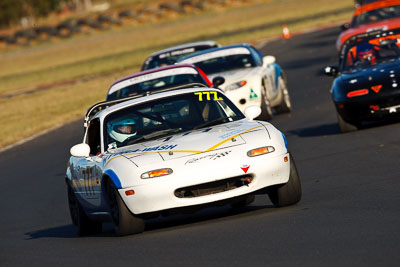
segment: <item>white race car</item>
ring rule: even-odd
[[[180,57],[188,55],[193,53],[211,48],[217,47],[220,45],[213,41],[202,41],[200,42],[188,43],[172,47],[170,47],[152,54],[147,58],[143,64],[141,69],[142,71],[154,68],[157,68],[169,65],[173,65]]]
[[[117,235],[126,235],[144,231],[145,219],[160,215],[168,215],[184,210],[201,208],[205,206],[227,204],[237,207],[249,204],[253,201],[256,194],[268,194],[273,204],[279,207],[297,203],[301,197],[301,185],[293,159],[289,153],[284,135],[269,123],[252,120],[262,112],[258,106],[248,107],[245,112],[246,117],[219,89],[203,88],[182,89],[158,93],[146,96],[100,103],[89,109],[85,119],[86,128],[83,143],[71,147],[71,155],[66,172],[69,206],[72,220],[80,236],[101,231],[103,222],[113,221]]]
[[[230,99],[242,111],[247,107],[253,105],[257,105],[261,107],[262,113],[259,119],[268,120],[272,118],[272,107],[278,113],[291,112],[291,103],[290,98],[282,68],[275,62],[277,60],[272,56],[263,56],[260,51],[248,44],[237,44],[217,48],[213,48],[194,53],[179,59],[176,63],[183,64],[192,64],[202,69],[213,82],[215,87],[221,88]],[[226,80],[221,79],[220,85],[217,78],[221,76]]]

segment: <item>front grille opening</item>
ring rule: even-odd
[[[253,176],[249,175],[244,175],[236,177],[221,180],[202,184],[181,188],[177,189],[174,193],[176,197],[181,198],[190,198],[203,196],[227,191],[235,189],[244,186],[248,186],[253,180]]]

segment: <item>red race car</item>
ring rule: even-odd
[[[341,33],[338,38],[336,43],[336,47],[339,52],[344,42],[349,38],[357,34],[379,30],[389,30],[393,29],[400,28],[400,0],[383,0],[381,1],[377,1],[362,5],[355,10],[351,24],[346,24],[343,26],[346,30]]]

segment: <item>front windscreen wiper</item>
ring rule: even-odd
[[[172,133],[176,133],[182,131],[182,128],[175,128],[173,129],[167,129],[156,131],[146,135],[141,136],[135,139],[131,139],[134,137],[129,138],[123,142],[121,147],[123,146],[135,144],[144,140],[148,140],[151,139],[165,135]]]
[[[147,140],[155,138],[161,136],[173,133],[181,132],[182,130],[182,128],[176,128],[172,129],[167,129],[161,130],[154,132],[151,133],[143,136],[144,139]]]
[[[230,121],[231,117],[223,117],[210,121],[206,122],[197,126],[193,128],[193,130],[213,125],[218,124],[221,122],[223,122],[227,120]]]

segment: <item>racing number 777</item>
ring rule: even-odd
[[[221,97],[217,97],[217,92],[195,92],[194,94],[199,96],[199,101],[203,101],[203,95],[206,95],[206,100],[211,100],[210,95],[211,93],[214,97],[213,99],[214,101],[223,100]]]

